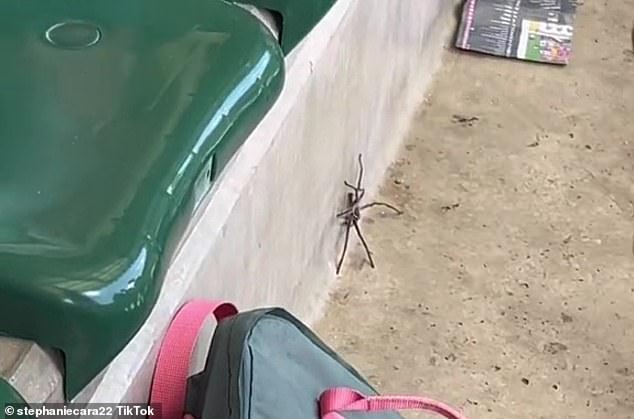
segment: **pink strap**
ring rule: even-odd
[[[384,396],[366,396],[353,389],[345,388],[335,388],[324,391],[320,398],[320,407],[321,419],[345,419],[339,412],[354,411],[373,412],[391,410],[424,410],[437,413],[448,419],[466,419],[466,417],[456,410],[445,404],[430,399],[417,397],[397,396],[392,397]]]
[[[160,348],[156,364],[151,388],[150,403],[161,405],[162,419],[182,419],[185,401],[186,384],[191,358],[198,335],[208,315],[213,314],[218,322],[237,313],[237,309],[234,305],[224,302],[213,302],[201,300],[195,300],[185,304],[177,313],[169,327]]]

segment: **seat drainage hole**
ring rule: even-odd
[[[102,36],[101,31],[96,25],[88,22],[80,21],[64,21],[56,24],[50,27],[45,33],[45,38],[47,42],[56,47],[64,49],[81,49],[93,46],[99,42]]]

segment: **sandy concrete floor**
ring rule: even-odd
[[[605,1],[587,0],[579,10],[573,62],[565,69],[447,51],[444,68],[436,79],[433,91],[412,127],[398,161],[394,165],[379,198],[403,207],[405,214],[399,218],[373,210],[366,213],[364,229],[379,266],[373,271],[363,262],[360,246],[353,249],[318,331],[385,393],[417,393],[439,398],[463,408],[470,418],[620,418],[634,418],[634,114],[634,57],[631,40],[634,0]],[[470,124],[455,121],[453,115],[479,118]]]

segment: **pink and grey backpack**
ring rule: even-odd
[[[232,304],[194,301],[187,304],[178,312],[169,328],[159,353],[151,391],[151,403],[161,405],[162,419],[181,419],[186,416],[201,419],[403,419],[396,411],[408,409],[424,410],[437,413],[448,419],[466,419],[463,415],[445,404],[424,398],[380,396],[356,370],[342,359],[302,323],[283,309],[276,308],[262,309],[239,313]],[[205,319],[212,313],[218,321],[203,371],[190,377],[188,373],[197,337]]]

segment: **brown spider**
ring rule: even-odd
[[[375,268],[375,264],[373,259],[372,254],[359,226],[359,222],[361,219],[361,212],[366,209],[377,206],[382,206],[388,208],[393,211],[398,215],[402,214],[401,210],[387,203],[377,201],[366,204],[361,204],[361,201],[365,194],[365,190],[362,185],[364,170],[362,158],[361,154],[358,155],[359,172],[356,185],[353,185],[344,180],[344,185],[353,191],[347,193],[347,208],[335,216],[344,220],[345,231],[344,246],[339,260],[336,267],[336,275],[340,273],[347,251],[349,238],[351,229],[354,228],[358,237],[364,248],[371,268]]]

